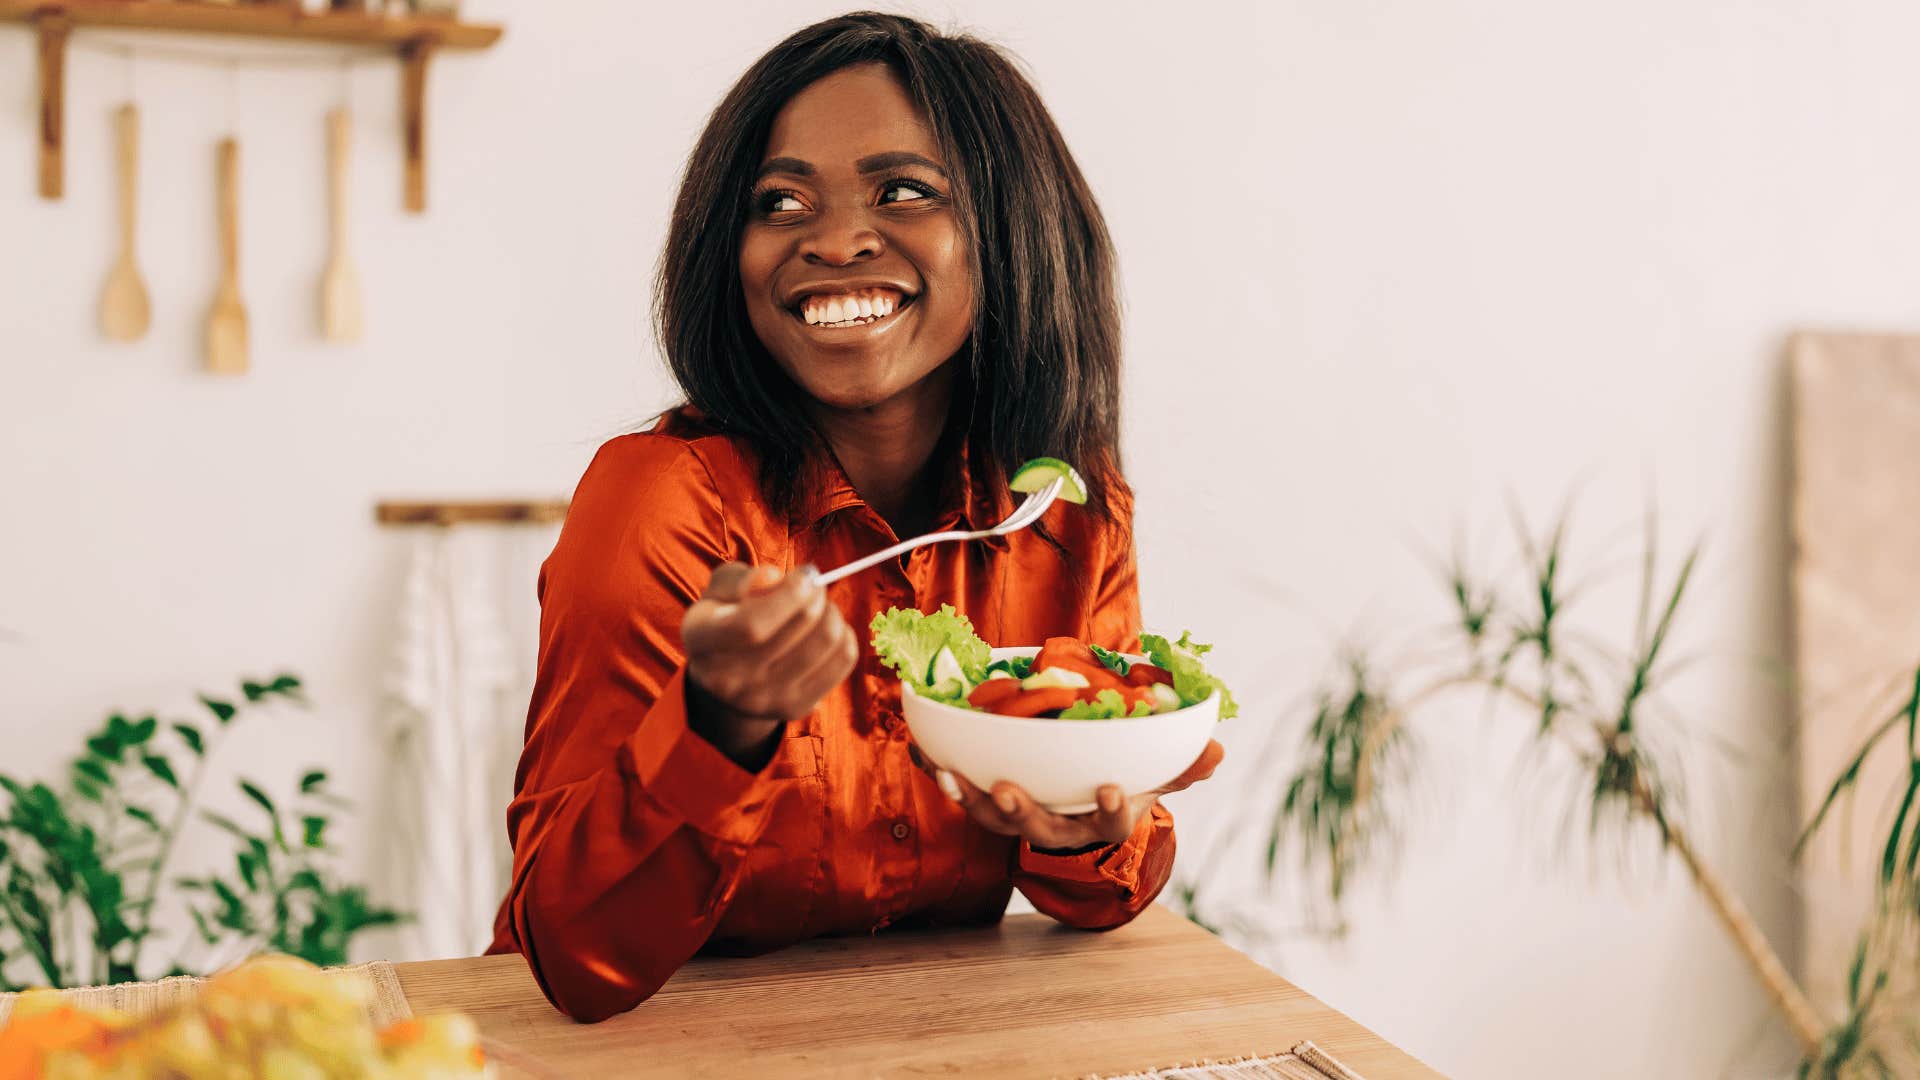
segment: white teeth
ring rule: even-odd
[[[808,325],[848,326],[861,325],[863,321],[876,320],[889,316],[899,307],[899,301],[889,292],[876,290],[857,294],[809,297],[802,305],[801,316]]]

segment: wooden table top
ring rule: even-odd
[[[815,940],[754,959],[697,958],[638,1008],[594,1026],[578,1025],[551,1009],[519,955],[396,964],[402,986],[414,1011],[462,1010],[475,1018],[484,1035],[534,1057],[566,1076],[843,1076],[948,1074],[1031,1077],[1125,1073],[1200,1061],[1279,1055],[1309,1039],[1366,1080],[1437,1077],[1438,1073],[1164,907],[1155,905],[1126,927],[1100,934],[1065,929],[1038,915],[1010,917],[997,927]]]

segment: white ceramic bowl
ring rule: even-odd
[[[1095,810],[1095,792],[1111,782],[1131,795],[1157,788],[1178,776],[1201,755],[1219,719],[1218,693],[1195,705],[1158,715],[1108,720],[1069,720],[1010,717],[936,703],[902,686],[904,716],[912,736],[929,757],[986,791],[1002,780],[1014,782],[1049,810],[1067,815]],[[1038,647],[993,649],[993,660],[1036,655]],[[1128,659],[1144,663],[1145,657],[1129,655]]]

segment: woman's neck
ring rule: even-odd
[[[903,537],[924,531],[932,522],[939,479],[928,475],[929,468],[948,426],[953,389],[952,363],[947,364],[904,393],[878,405],[858,410],[817,409],[816,421],[856,492]]]

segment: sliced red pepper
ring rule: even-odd
[[[1013,678],[990,679],[979,684],[970,692],[967,701],[976,708],[995,712],[995,705],[1021,693],[1020,680]]]
[[[1135,662],[1131,667],[1126,679],[1129,684],[1136,686],[1150,686],[1156,683],[1160,684],[1173,685],[1173,675],[1167,670],[1154,665],[1142,662]]]
[[[1075,688],[1060,688],[1025,690],[998,704],[992,711],[1001,715],[1020,717],[1038,717],[1045,713],[1054,712],[1067,708],[1077,700]]]

